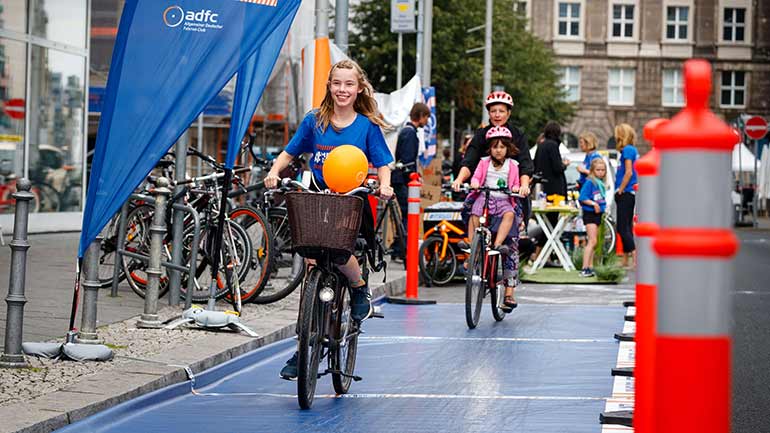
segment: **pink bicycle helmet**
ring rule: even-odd
[[[512,139],[512,133],[507,127],[503,126],[492,126],[487,132],[485,137],[488,141],[493,138],[505,138]]]
[[[506,105],[510,108],[513,108],[514,104],[511,95],[503,91],[492,91],[487,97],[485,101],[485,107],[488,108],[494,104],[501,103]]]

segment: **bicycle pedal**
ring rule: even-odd
[[[384,319],[385,317],[383,313],[378,311],[376,311],[369,317],[372,318],[382,318]]]

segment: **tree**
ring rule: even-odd
[[[516,124],[522,127],[531,142],[549,119],[565,124],[574,113],[574,106],[564,102],[556,65],[551,51],[545,44],[526,30],[526,21],[514,13],[511,0],[495,0],[494,4],[492,86],[501,86],[514,97],[515,105],[512,116]],[[469,125],[476,127],[480,124],[482,105],[483,55],[481,51],[466,55],[466,50],[483,46],[483,31],[468,33],[466,29],[484,24],[485,16],[484,2],[477,0],[434,0],[433,41],[431,84],[436,87],[439,134],[446,136],[449,132],[450,103],[453,99],[456,104],[456,122],[459,128]],[[390,2],[382,0],[363,0],[353,10],[350,54],[367,72],[375,88],[381,92],[395,91],[397,35],[390,32]],[[414,74],[415,34],[406,34],[404,38],[404,82]]]

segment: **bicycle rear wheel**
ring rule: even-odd
[[[491,307],[493,316],[496,321],[501,321],[506,317],[506,312],[500,307],[503,305],[505,292],[505,285],[500,281],[496,281],[494,285],[490,289],[490,295]],[[497,256],[492,259],[493,264],[491,267],[489,274],[495,273],[498,277],[503,275],[502,256]]]
[[[269,276],[263,289],[251,301],[258,304],[267,304],[283,299],[294,291],[299,285],[304,277],[305,268],[303,258],[291,250],[291,236],[287,212],[285,208],[276,207],[267,209],[269,223],[273,234],[273,261]]]
[[[349,390],[356,362],[358,335],[358,326],[352,318],[350,314],[350,298],[349,289],[343,286],[339,291],[339,298],[335,304],[333,337],[336,343],[331,355],[332,368],[345,374],[332,373],[332,380],[334,389],[337,394],[345,394]]]
[[[441,255],[444,242],[443,238],[435,236],[431,236],[420,245],[419,256],[419,264],[421,272],[425,278],[429,280],[433,284],[441,286],[448,283],[453,279],[456,273],[457,265],[456,253],[450,244],[446,246],[446,252],[442,260]]]
[[[471,252],[468,261],[468,272],[466,278],[466,299],[465,303],[466,323],[470,329],[474,329],[478,324],[483,300],[485,293],[485,289],[483,283],[483,266],[485,242],[484,234],[480,232],[475,235],[471,248]]]
[[[246,273],[241,283],[241,299],[243,303],[253,301],[263,290],[268,280],[273,260],[273,233],[263,213],[257,209],[249,206],[242,206],[231,211],[229,216],[244,229],[251,243],[250,261],[245,263]]]
[[[131,252],[149,256],[151,238],[150,229],[154,212],[153,206],[146,204],[135,207],[127,215],[125,250]],[[139,296],[144,298],[148,280],[147,267],[147,262],[132,257],[121,256],[123,272],[126,276],[126,280],[132,290]],[[161,266],[160,283],[158,297],[164,296],[168,289],[168,278],[165,267]],[[171,261],[170,257],[166,253],[165,244],[162,248],[162,260]]]
[[[303,409],[308,409],[312,406],[317,380],[322,348],[321,340],[323,332],[323,312],[317,295],[320,288],[322,274],[320,270],[312,269],[303,289],[303,293],[299,316],[298,349],[298,375],[297,386],[299,406]]]

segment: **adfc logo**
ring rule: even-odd
[[[170,6],[164,11],[163,16],[164,23],[169,27],[176,27],[181,24],[184,20],[184,13],[183,9],[179,6]]]

